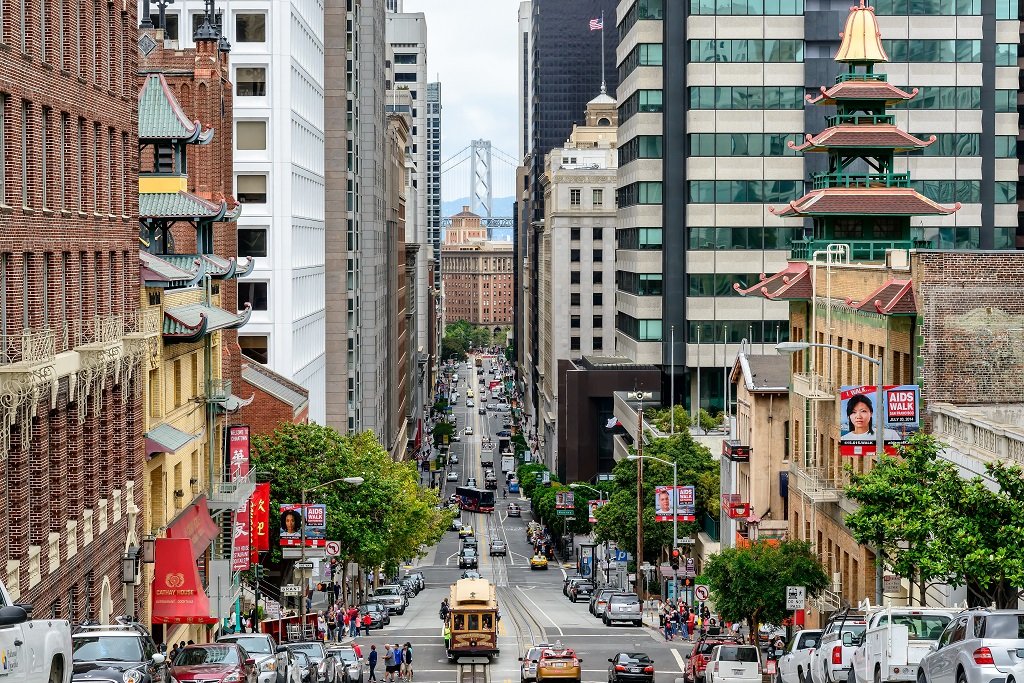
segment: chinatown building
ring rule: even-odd
[[[131,591],[122,580],[122,556],[138,552],[142,530],[143,481],[142,364],[149,351],[145,338],[155,321],[140,315],[137,204],[136,10],[133,3],[45,3],[50,17],[42,21],[38,3],[20,14],[8,5],[0,15],[0,219],[0,506],[0,576],[15,601],[33,604],[35,618],[107,619],[132,611]]]
[[[232,389],[241,384],[242,363],[236,331],[250,319],[250,302],[239,303],[238,280],[253,271],[252,258],[238,259],[236,221],[242,207],[232,194],[232,87],[229,81],[228,45],[213,22],[210,4],[195,33],[195,49],[164,49],[162,30],[153,28],[150,16],[143,16],[139,44],[143,54],[139,67],[139,256],[141,260],[140,307],[159,321],[143,376],[145,441],[143,518],[148,551],[140,582],[149,589],[140,604],[140,620],[152,627],[156,641],[208,640],[207,627],[227,618],[238,596],[232,553],[232,532],[240,507],[247,528],[247,502],[255,487],[248,465],[249,426],[241,423],[240,412],[253,398],[241,399]],[[227,456],[228,443],[242,457],[238,463]],[[241,559],[248,569],[250,556],[246,547]]]

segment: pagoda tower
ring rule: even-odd
[[[827,129],[816,135],[807,135],[803,144],[788,143],[796,151],[826,153],[829,160],[827,172],[812,175],[812,190],[784,207],[769,210],[780,217],[806,217],[812,219],[813,229],[810,239],[794,245],[793,258],[806,258],[821,245],[834,242],[850,243],[852,260],[883,260],[886,248],[909,248],[912,244],[911,217],[947,215],[959,210],[960,202],[950,208],[942,206],[911,188],[910,173],[895,173],[893,163],[895,155],[922,149],[935,142],[935,136],[921,140],[896,126],[894,114],[888,113],[887,108],[916,97],[918,89],[907,92],[887,82],[887,74],[875,72],[875,65],[889,61],[882,44],[874,9],[860,0],[860,5],[851,7],[834,61],[848,65],[830,88],[821,87],[821,95],[807,98],[811,104],[836,107],[836,114],[826,117]]]

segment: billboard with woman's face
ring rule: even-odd
[[[326,524],[326,506],[322,504],[280,504],[280,529],[279,534],[282,546],[297,546],[301,544],[301,537],[305,537],[308,546],[313,545],[322,545],[325,538]]]
[[[885,386],[882,393],[884,404],[880,409],[876,405],[877,385],[840,386],[840,437],[839,442],[840,454],[846,456],[875,456],[878,423],[882,420],[885,451],[890,454],[895,454],[895,446],[919,428],[919,388],[915,385]]]

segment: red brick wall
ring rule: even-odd
[[[138,277],[136,33],[135,4],[26,0],[25,31],[14,5],[8,5],[0,18],[0,92],[3,98],[3,191],[0,195],[0,296],[6,303],[6,320],[0,320],[0,336],[6,356],[0,363],[21,360],[17,342],[26,328],[53,331],[56,353],[76,347],[88,333],[93,317],[125,314],[120,332],[130,331],[137,306]],[[111,368],[92,382],[88,398],[82,388],[86,377],[79,375],[74,396],[67,377],[58,380],[55,408],[45,391],[30,420],[20,419],[13,429],[6,459],[0,459],[0,480],[7,508],[0,513],[0,568],[9,560],[21,560],[21,600],[34,603],[36,616],[56,613],[77,618],[99,613],[99,592],[105,575],[110,580],[115,613],[122,613],[119,560],[127,536],[127,506],[142,504],[142,487],[136,487],[133,502],[123,497],[120,522],[114,525],[111,492],[139,475],[142,465],[141,406],[137,381],[123,372],[116,379]],[[83,550],[83,526],[79,524],[79,555],[67,562],[66,524],[107,496],[110,527]],[[40,546],[42,580],[30,589],[28,555],[30,545]],[[61,533],[61,565],[49,573],[48,533]],[[88,400],[84,422],[79,423],[78,408]],[[74,614],[69,613],[72,594],[77,605]]]
[[[308,402],[296,415],[292,406],[285,402],[255,386],[243,380],[239,388],[235,393],[246,399],[254,397],[253,401],[247,406],[242,408],[236,422],[250,425],[251,434],[271,434],[280,423],[303,423],[308,421]],[[308,392],[300,386],[282,377],[278,376],[279,381],[308,396]],[[259,368],[264,371],[270,373],[269,369]]]

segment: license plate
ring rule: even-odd
[[[735,675],[739,675],[743,674],[744,670],[741,668],[739,669],[732,669],[733,674]]]
[[[557,662],[552,665],[556,668],[563,668],[567,665],[563,662]]]
[[[638,667],[630,667],[629,670],[630,673],[640,673],[641,669]]]

